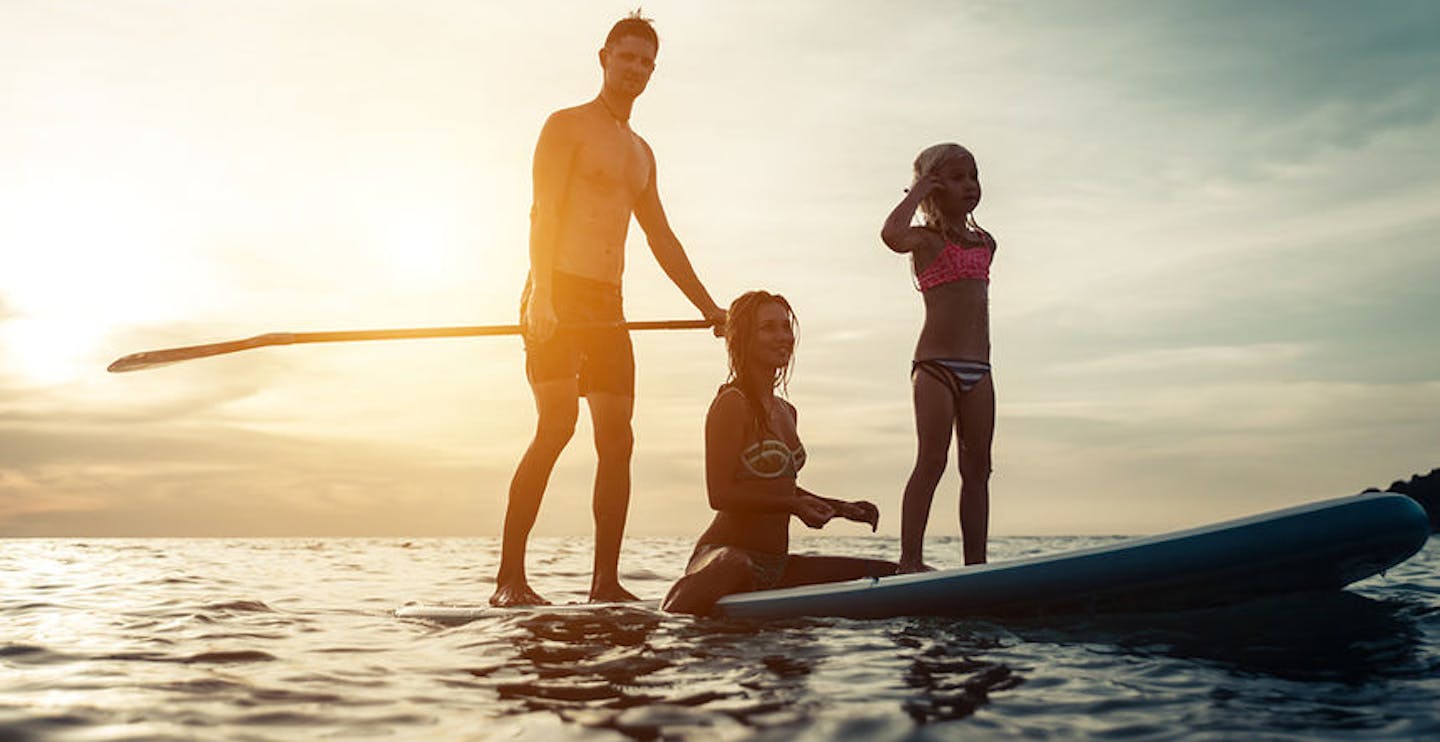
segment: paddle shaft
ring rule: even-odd
[[[210,357],[263,347],[308,343],[351,342],[357,341],[519,335],[524,332],[521,325],[489,325],[316,332],[270,333],[239,340],[140,352],[124,356],[111,363],[107,370],[116,373],[147,369],[188,360]],[[627,330],[700,329],[712,327],[712,322],[703,320],[642,321],[619,323],[581,323],[558,326],[557,332],[581,330],[613,329],[622,327]]]

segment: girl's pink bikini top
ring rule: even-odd
[[[965,247],[947,240],[944,248],[916,277],[919,289],[923,292],[938,286],[963,279],[980,280],[989,283],[989,270],[995,248],[995,243],[988,233],[981,231],[982,244],[972,247]]]

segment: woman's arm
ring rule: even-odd
[[[881,239],[891,250],[901,253],[909,253],[926,246],[940,247],[936,243],[940,239],[932,230],[911,226],[916,211],[926,196],[940,186],[940,179],[931,173],[919,178],[906,195],[887,217],[881,231]]]
[[[879,514],[878,507],[867,501],[848,501],[817,495],[797,486],[797,492],[817,499],[830,506],[835,516],[849,520],[870,525],[873,533],[878,526]]]

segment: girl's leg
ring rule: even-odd
[[[781,588],[841,581],[867,577],[878,577],[896,574],[898,565],[890,561],[849,557],[797,555],[791,554],[788,559],[785,571],[776,587]]]
[[[754,589],[755,575],[750,559],[742,551],[729,547],[722,547],[713,550],[697,563],[689,566],[685,575],[673,585],[661,605],[662,610],[673,612],[700,615],[708,614],[719,599],[725,595]]]
[[[959,442],[959,465],[962,481],[959,506],[959,512],[965,565],[987,562],[989,495],[989,480],[991,472],[991,457],[995,420],[995,394],[992,374],[987,374],[981,381],[961,396],[959,417],[956,422],[956,432]]]
[[[913,572],[927,569],[923,562],[923,541],[935,489],[945,469],[951,438],[955,407],[950,389],[941,381],[921,371],[913,374],[913,398],[917,438],[916,460],[903,494],[902,508],[900,572]]]

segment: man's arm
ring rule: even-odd
[[[541,341],[553,332],[557,322],[553,309],[551,279],[555,262],[564,198],[567,193],[576,145],[562,111],[551,115],[543,126],[535,150],[532,171],[532,200],[529,248],[531,285],[528,304],[524,309],[522,320],[529,336]]]
[[[680,242],[670,226],[659,197],[655,161],[649,146],[645,143],[645,150],[650,159],[650,177],[646,187],[638,199],[634,212],[637,220],[645,233],[651,250],[661,268],[706,319],[716,323],[717,333],[724,328],[726,312],[716,304],[697,276]]]

